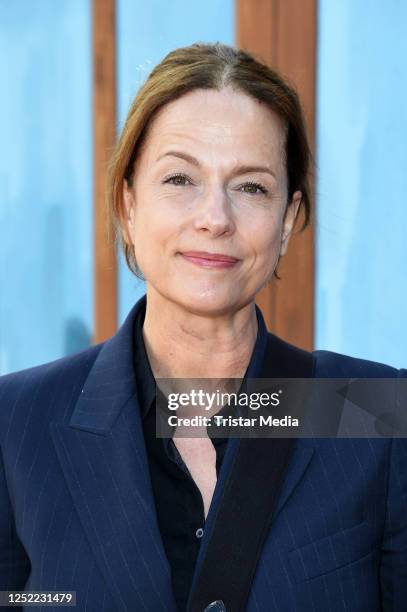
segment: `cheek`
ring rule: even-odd
[[[280,246],[281,226],[281,222],[277,219],[263,218],[254,223],[247,224],[244,230],[248,240],[249,240],[252,247],[258,257],[261,258],[269,259],[271,254],[279,250]]]
[[[143,261],[152,261],[160,259],[164,259],[171,250],[171,245],[176,244],[177,229],[178,225],[174,218],[170,218],[166,215],[155,213],[150,209],[141,209],[135,219],[133,230],[133,242],[135,249],[136,257],[140,263]]]

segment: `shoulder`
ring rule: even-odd
[[[51,416],[53,410],[66,409],[80,393],[83,384],[104,342],[74,354],[36,366],[0,376],[0,435],[10,427],[10,419],[14,422],[24,421],[35,405],[36,416],[40,417],[44,413]]]
[[[314,373],[314,377],[357,377],[380,378],[407,377],[407,370],[403,369],[399,369],[383,363],[326,350],[314,350],[313,354],[315,362]]]
[[[23,391],[24,389],[31,390],[44,384],[59,381],[66,378],[76,377],[82,373],[86,374],[96,358],[104,343],[100,343],[74,354],[70,355],[45,363],[0,376],[0,402],[4,393],[15,390]]]
[[[302,372],[307,369],[312,371],[312,377],[330,378],[384,378],[407,377],[407,369],[399,369],[384,363],[348,355],[328,350],[321,350],[307,351],[268,331],[268,339],[269,359],[275,363],[274,370],[274,376],[282,376],[303,377]]]

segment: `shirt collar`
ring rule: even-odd
[[[141,411],[142,419],[146,416],[156,396],[156,387],[155,380],[147,354],[143,337],[142,331],[145,315],[145,305],[140,311],[135,320],[134,335],[134,365],[137,384],[137,390]],[[262,313],[256,303],[255,305],[258,327],[256,340],[248,367],[245,374],[244,378],[260,378],[262,366],[266,350],[268,338],[268,334]]]

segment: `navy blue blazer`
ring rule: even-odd
[[[133,361],[133,323],[139,309],[145,305],[145,295],[134,306],[115,336],[75,355],[0,377],[0,590],[76,590],[77,609],[89,612],[176,612],[168,564],[158,528],[135,385]],[[247,603],[247,612],[336,611],[366,612],[407,610],[407,439],[296,439],[294,451],[284,476],[268,532],[259,559]],[[314,377],[407,377],[407,370],[398,370],[388,366],[327,351],[313,351]],[[209,512],[195,572],[196,580],[215,520],[220,495],[240,440],[230,439]],[[305,353],[268,332],[266,337],[282,375],[290,376],[290,360]],[[264,363],[264,373],[274,373],[269,363]],[[229,562],[226,556],[219,559],[219,565]]]

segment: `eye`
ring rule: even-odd
[[[245,193],[252,195],[260,195],[256,192],[257,188],[263,194],[267,194],[268,192],[267,188],[260,184],[255,182],[250,181],[240,186],[242,187],[240,188],[249,187],[253,190],[244,192]]]
[[[185,175],[180,173],[178,173],[165,178],[163,182],[167,184],[172,184],[176,186],[183,186],[186,184],[182,181],[187,181],[191,182],[189,178]]]

